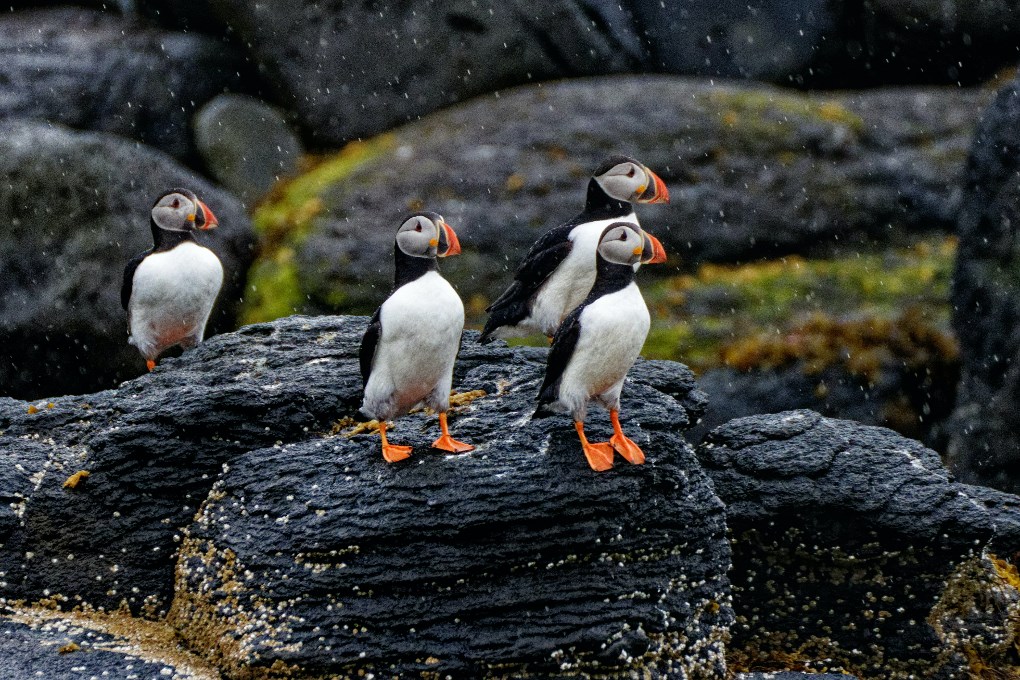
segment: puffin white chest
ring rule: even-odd
[[[569,235],[572,245],[571,251],[538,291],[533,302],[530,316],[535,326],[547,335],[554,335],[563,319],[586,298],[594,283],[596,275],[596,252],[602,232],[612,223],[629,222],[637,225],[637,217],[633,212],[624,217],[589,222],[576,226]]]
[[[436,272],[429,272],[396,290],[383,304],[380,312],[381,334],[365,399],[383,399],[385,391],[399,410],[406,409],[422,400],[442,384],[449,384],[464,325],[464,308],[460,298],[450,284]]]
[[[129,308],[132,342],[144,353],[157,352],[189,338],[201,340],[205,326],[223,281],[223,268],[218,258],[212,251],[193,242],[183,242],[169,251],[150,254],[139,265],[133,275]]]

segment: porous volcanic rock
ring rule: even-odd
[[[174,32],[150,28],[135,20],[111,13],[74,8],[60,8],[0,14],[0,118],[34,118],[88,130],[114,133],[146,143],[180,159],[196,161],[189,120],[197,108],[221,92],[245,87],[249,68],[242,54],[215,38],[193,33]]]
[[[113,386],[118,381],[145,371],[144,363],[136,349],[127,344],[127,319],[119,298],[124,266],[132,256],[152,246],[149,211],[156,198],[169,188],[181,186],[193,189],[217,214],[221,227],[202,236],[202,242],[218,253],[227,275],[207,333],[232,326],[247,267],[254,256],[254,231],[238,200],[180,165],[169,156],[120,137],[99,133],[77,132],[38,121],[0,121],[0,220],[4,225],[3,247],[0,251],[0,394],[30,399],[52,394],[84,393]]]
[[[1016,509],[993,509],[994,500],[971,496],[972,487],[952,481],[936,453],[889,430],[825,418],[808,410],[737,419],[711,432],[696,452],[725,504],[734,553],[732,578],[736,618],[727,652],[737,663],[759,668],[796,659],[804,668],[839,669],[867,678],[957,678],[966,676],[969,640],[980,635],[981,624],[995,623],[1011,631],[1009,606],[987,606],[983,597],[962,597],[947,582],[957,569],[968,568],[972,592],[994,592],[1001,579],[980,564],[999,524],[1003,526],[1005,543],[1013,542]]]
[[[923,231],[952,228],[956,215],[958,184],[974,118],[991,93],[955,88],[800,94],[764,86],[747,86],[660,76],[621,76],[529,86],[475,99],[355,146],[283,188],[256,217],[275,245],[263,257],[265,271],[252,282],[275,306],[285,299],[284,311],[372,310],[380,287],[389,287],[390,266],[376,254],[388,251],[402,213],[423,207],[442,213],[462,238],[463,255],[447,268],[465,297],[482,307],[505,287],[514,268],[540,233],[580,212],[589,175],[608,154],[627,152],[663,176],[672,193],[670,205],[638,206],[643,225],[662,239],[674,266],[648,268],[666,273],[704,261],[733,261],[799,252],[820,254],[855,252],[874,243],[900,243]]]
[[[211,659],[231,677],[296,667],[311,675],[365,668],[483,673],[511,667],[547,678],[593,666],[622,677],[639,668],[661,678],[680,670],[706,679],[724,671],[721,639],[731,619],[725,573],[729,563],[722,507],[680,433],[703,412],[705,401],[687,368],[670,362],[640,361],[624,391],[623,425],[648,454],[648,463],[597,474],[587,468],[568,417],[529,421],[543,369],[545,350],[477,344],[474,332],[464,340],[454,390],[486,392],[456,409],[451,421],[456,436],[479,445],[473,453],[451,457],[427,449],[436,434],[435,417],[419,413],[398,421],[391,438],[417,447],[410,462],[390,466],[382,460],[377,436],[351,435],[347,420],[361,405],[357,353],[365,317],[293,317],[218,336],[116,390],[54,401],[37,412],[24,402],[0,400],[0,447],[16,455],[46,447],[46,457],[0,553],[3,598],[117,609],[156,616],[171,607],[171,619],[194,650]],[[599,440],[611,432],[605,413],[591,416],[589,434]],[[72,489],[62,486],[79,469],[90,473]],[[23,474],[6,468],[17,490],[25,488]]]
[[[951,435],[947,452],[947,465],[962,481],[991,486],[1015,493],[1020,491],[1020,412],[1016,407],[1020,394],[1020,241],[1016,230],[1020,219],[1020,187],[1016,181],[1020,166],[1020,80],[1004,86],[980,120],[968,161],[963,203],[957,225],[959,245],[952,290],[953,320],[962,350],[962,374],[955,411],[948,427]]]

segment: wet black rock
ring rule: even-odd
[[[14,609],[0,606],[0,655],[4,659],[3,676],[9,679],[45,678],[49,680],[79,680],[83,678],[137,679],[166,677],[175,680],[209,680],[215,671],[206,663],[177,648],[168,629],[146,622],[132,621],[125,617],[106,617],[77,614],[63,614],[42,609]]]
[[[681,433],[705,408],[687,368],[668,362],[640,362],[625,390],[624,427],[645,448],[649,461],[641,467],[621,463],[610,473],[596,474],[587,467],[568,418],[530,421],[545,350],[477,345],[474,333],[465,340],[454,389],[484,390],[451,417],[453,432],[479,449],[460,457],[429,451],[437,419],[421,412],[399,421],[391,438],[417,447],[410,462],[387,466],[379,451],[379,439],[333,426],[361,406],[357,351],[366,318],[298,316],[218,336],[117,390],[53,400],[53,408],[31,409],[24,401],[0,400],[0,448],[37,462],[24,472],[6,468],[4,489],[24,490],[24,475],[38,467],[39,450],[47,455],[0,551],[1,594],[6,599],[44,599],[66,608],[81,603],[156,616],[171,607],[171,618],[194,649],[228,670],[295,665],[316,671],[341,672],[351,666],[421,670],[478,669],[497,663],[528,664],[529,671],[549,677],[596,662],[619,672],[635,667],[662,674],[681,670],[709,675],[722,671],[722,637],[731,617],[727,602],[728,553],[722,508]],[[592,414],[589,434],[598,440],[611,433],[605,414]],[[63,486],[76,471],[89,472],[72,488]]]
[[[303,151],[300,141],[289,126],[282,111],[253,97],[236,94],[224,94],[213,99],[200,109],[194,120],[195,139],[205,167],[224,186],[233,192],[248,206],[253,206],[280,178],[295,174]]]
[[[965,677],[967,649],[958,637],[943,635],[954,619],[1005,622],[1009,608],[985,608],[982,598],[963,598],[946,582],[958,568],[974,567],[971,591],[982,592],[980,583],[996,581],[979,563],[1002,525],[1006,544],[1015,537],[1015,511],[972,493],[972,488],[952,481],[935,452],[888,430],[825,418],[807,410],[737,419],[710,433],[697,452],[727,508],[727,522],[732,535],[734,608],[737,618],[727,653],[739,663],[756,664],[791,658],[811,660],[815,668],[837,669],[874,678],[874,669],[929,678]]]
[[[950,230],[957,214],[958,186],[973,119],[991,93],[973,90],[906,90],[802,95],[763,86],[718,85],[671,77],[618,77],[531,86],[486,97],[449,109],[350,149],[333,162],[333,175],[317,170],[314,181],[295,183],[292,196],[285,190],[265,209],[266,221],[287,246],[264,256],[289,273],[269,275],[259,288],[303,311],[371,310],[392,276],[389,265],[374,254],[388,251],[401,213],[424,206],[443,214],[462,236],[463,255],[444,267],[469,302],[474,295],[480,308],[506,286],[510,273],[539,234],[581,211],[589,173],[610,153],[623,152],[636,156],[662,175],[672,192],[669,206],[639,206],[641,222],[663,240],[673,265],[691,267],[702,261],[733,261],[795,253],[853,252],[876,243],[904,243],[921,231]],[[642,275],[675,272],[673,267],[654,267]],[[272,287],[280,280],[297,284],[285,290]]]
[[[226,89],[237,90],[245,86],[246,75],[250,70],[241,54],[221,41],[204,35],[151,29],[135,20],[110,13],[82,9],[63,8],[0,14],[0,118],[33,118],[64,124],[75,128],[114,133],[141,141],[187,162],[196,160],[189,120],[198,107]]]
[[[113,135],[71,131],[62,127],[34,121],[0,121],[0,210],[6,233],[0,255],[0,393],[29,399],[52,394],[82,393],[108,387],[146,370],[137,350],[127,344],[127,317],[120,304],[120,288],[126,261],[152,245],[148,213],[155,198],[170,187],[185,186],[197,192],[217,214],[221,227],[202,239],[221,258],[227,276],[210,329],[231,327],[247,267],[253,257],[254,232],[238,200],[194,174],[164,154]]]
[[[959,245],[953,283],[954,327],[961,341],[963,368],[947,457],[949,468],[962,480],[1014,492],[1020,491],[1020,411],[1016,407],[1020,394],[1020,248],[1016,226],[1020,221],[1020,191],[1017,180],[1020,170],[1020,82],[1014,81],[1003,88],[980,120],[968,160],[964,199],[957,226]]]

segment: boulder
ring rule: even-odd
[[[0,220],[4,225],[3,247],[0,251],[0,393],[29,399],[50,394],[83,393],[111,386],[146,369],[138,351],[127,344],[126,315],[119,302],[124,266],[132,256],[152,246],[148,212],[157,195],[170,188],[183,185],[192,189],[212,207],[220,221],[220,228],[203,237],[203,242],[218,253],[227,275],[208,333],[231,326],[247,268],[253,256],[254,233],[239,201],[159,152],[113,135],[71,131],[63,127],[35,121],[0,121],[0,210]]]
[[[66,608],[83,604],[153,616],[165,613],[192,649],[214,662],[229,677],[425,672],[474,676],[526,669],[534,677],[572,676],[597,665],[609,678],[642,671],[653,677],[716,677],[725,670],[722,640],[730,621],[726,573],[729,563],[722,507],[681,434],[704,410],[705,401],[688,369],[672,362],[640,361],[624,391],[623,425],[648,454],[648,464],[594,474],[585,462],[568,417],[529,421],[544,368],[545,350],[477,344],[477,333],[466,336],[454,381],[455,391],[466,394],[450,419],[455,435],[479,446],[473,453],[453,457],[429,450],[436,418],[419,412],[397,422],[391,438],[416,447],[409,462],[390,466],[382,460],[378,437],[361,434],[350,418],[360,405],[361,384],[356,355],[367,318],[293,317],[218,336],[116,390],[53,400],[53,407],[35,410],[19,400],[0,400],[0,447],[36,460],[42,446],[46,456],[0,553],[0,596]],[[605,413],[592,413],[589,433],[600,440],[611,432]],[[24,489],[23,472],[4,468],[13,488]]]
[[[4,677],[13,679],[43,677],[49,680],[80,680],[86,678],[130,679],[135,678],[165,678],[169,680],[213,680],[220,677],[209,664],[180,648],[168,627],[123,616],[105,616],[87,612],[70,614],[38,608],[15,608],[1,607],[0,612],[0,653],[4,660]]]
[[[250,69],[241,54],[217,39],[205,35],[152,29],[134,19],[109,13],[75,8],[58,8],[0,14],[0,118],[35,118],[82,129],[113,133],[138,140],[185,161],[196,161],[189,120],[198,107],[226,89],[235,90],[245,87]]]
[[[253,273],[248,320],[261,320],[294,311],[371,311],[392,276],[389,261],[377,254],[388,252],[402,213],[423,207],[441,212],[462,237],[464,254],[444,267],[476,314],[506,286],[513,269],[539,234],[580,212],[590,172],[611,152],[635,155],[662,175],[671,190],[671,204],[638,207],[643,224],[661,238],[675,265],[690,267],[702,261],[732,261],[794,253],[856,252],[877,243],[902,243],[918,232],[951,228],[955,219],[962,160],[975,115],[989,94],[978,90],[884,90],[871,92],[800,94],[766,87],[648,76],[579,80],[526,87],[476,99],[346,149],[283,187],[254,216],[270,244]],[[677,270],[668,266],[648,268],[648,276]]]
[[[253,206],[280,178],[295,174],[303,151],[300,141],[290,128],[282,111],[253,97],[237,94],[223,94],[212,99],[199,110],[194,119],[195,140],[205,166],[215,179],[240,198],[247,207]]]
[[[991,559],[984,551],[997,539],[996,549],[1015,550],[1016,500],[997,503],[982,491],[953,481],[934,452],[889,430],[825,418],[808,410],[736,419],[710,433],[696,452],[726,506],[733,553],[732,582],[736,620],[727,656],[736,667],[788,667],[792,658],[803,668],[842,670],[863,678],[892,677],[960,678],[997,653],[973,644],[984,624],[1011,631],[1016,587],[990,568]],[[969,584],[966,597],[961,594],[962,583]]]
[[[962,350],[962,374],[953,418],[948,427],[950,435],[947,457],[948,466],[961,480],[994,487],[1015,493],[1020,489],[1020,415],[1015,406],[1020,393],[1020,280],[1020,252],[1016,226],[1020,207],[1020,194],[1016,179],[1020,166],[1020,81],[1014,81],[1002,88],[979,122],[968,160],[963,202],[957,224],[958,256],[953,278],[954,327],[959,337]]]

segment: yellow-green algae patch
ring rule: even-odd
[[[239,315],[241,325],[268,321],[295,313],[302,307],[305,297],[301,289],[295,259],[296,248],[308,237],[315,220],[324,210],[323,192],[348,178],[366,163],[393,149],[396,143],[393,134],[384,134],[367,141],[352,142],[337,153],[317,160],[309,170],[298,176],[278,184],[256,209],[253,215],[253,224],[260,240],[260,255],[249,271],[243,304]]]
[[[764,345],[796,347],[795,339],[808,330],[815,339],[825,328],[843,336],[849,331],[883,327],[891,320],[908,318],[917,333],[950,355],[956,352],[949,341],[949,285],[956,249],[956,239],[933,237],[906,248],[827,259],[810,259],[794,256],[742,265],[703,264],[696,273],[641,284],[652,315],[652,328],[644,349],[645,356],[683,361],[699,372],[735,361],[744,369],[753,367],[752,344],[762,347],[761,358],[764,363],[775,362],[776,357],[769,357]]]

